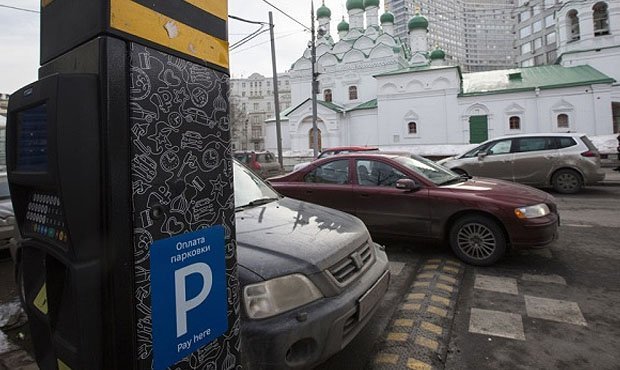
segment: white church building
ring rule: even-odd
[[[459,66],[446,65],[444,52],[436,46],[432,47],[427,43],[428,20],[418,14],[408,22],[409,40],[404,40],[393,37],[394,17],[389,11],[379,16],[379,0],[347,0],[348,23],[342,18],[334,34],[331,25],[331,12],[324,4],[317,11],[318,26],[326,32],[317,41],[317,67],[319,84],[317,126],[319,130],[321,147],[356,145],[373,145],[388,149],[415,146],[431,152],[438,147],[481,142],[490,138],[511,134],[545,132],[581,132],[591,135],[605,135],[620,131],[620,18],[620,0],[609,0],[601,2],[575,0],[568,2],[556,13],[559,63],[554,65],[462,74]],[[281,114],[283,151],[305,153],[312,148],[311,51],[308,47],[290,70],[291,107]],[[269,150],[276,150],[275,119],[266,120],[265,148]]]

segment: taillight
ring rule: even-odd
[[[587,151],[582,153],[581,152],[581,156],[586,157],[597,157],[599,156],[597,152],[590,150]]]

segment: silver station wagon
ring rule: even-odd
[[[601,169],[600,155],[598,151],[586,135],[574,133],[551,133],[547,134],[537,134],[515,135],[497,138],[485,142],[473,149],[460,155],[442,160],[439,163],[455,172],[470,176],[488,177],[512,181],[539,187],[545,187],[552,186],[557,192],[568,194],[579,192],[584,185],[592,184],[604,180],[605,174]]]

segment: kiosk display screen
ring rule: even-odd
[[[48,166],[47,111],[45,103],[17,113],[17,144],[16,167],[16,171],[33,172],[46,172]]]

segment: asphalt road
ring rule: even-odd
[[[620,369],[620,244],[618,234],[620,227],[620,186],[589,187],[577,196],[556,196],[562,219],[559,239],[548,247],[537,250],[513,252],[493,267],[479,268],[457,263],[447,247],[385,241],[391,262],[392,282],[386,298],[369,324],[345,349],[321,365],[319,369],[398,369],[407,367],[421,369],[496,369],[500,368],[521,369]],[[0,263],[0,307],[14,300],[15,290],[10,283],[12,269],[9,262]],[[20,339],[19,333],[28,334],[24,327],[8,330],[13,355],[15,347],[28,347],[26,341]],[[10,356],[0,353],[0,370]]]

